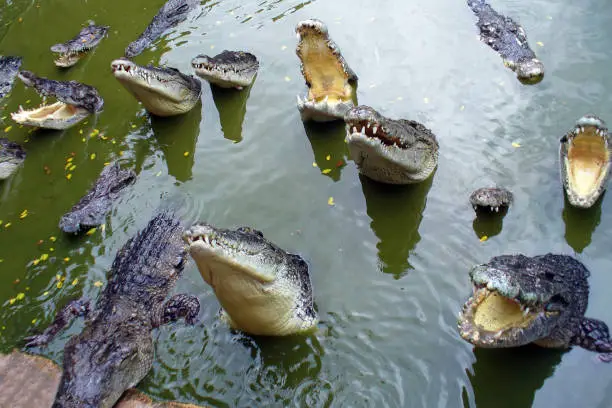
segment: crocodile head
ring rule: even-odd
[[[20,71],[18,76],[26,86],[33,87],[38,93],[44,97],[48,96],[56,98],[57,102],[50,105],[43,104],[36,108],[29,110],[25,110],[20,106],[18,112],[11,113],[12,120],[20,124],[51,129],[66,129],[81,121],[91,114],[99,112],[103,109],[104,101],[95,88],[76,81],[57,81],[39,77],[28,71]]]
[[[513,200],[513,196],[511,192],[502,188],[480,188],[473,192],[470,197],[470,202],[476,212],[491,212],[489,213],[504,211],[509,207]]]
[[[157,116],[171,116],[185,113],[192,109],[200,99],[201,91],[201,83],[193,77],[183,74],[176,69],[167,67],[140,66],[125,58],[115,60],[111,62],[111,68],[114,76],[135,98],[141,102],[148,111]]]
[[[311,282],[307,264],[300,256],[288,253],[264,238],[263,233],[248,227],[242,227],[234,230],[217,228],[203,223],[197,223],[183,235],[189,246],[189,251],[205,281],[212,287],[232,327],[256,335],[287,335],[314,330],[318,321],[313,302]]]
[[[430,176],[437,165],[438,159],[438,143],[434,134],[418,122],[407,120],[394,120],[386,118],[370,107],[364,105],[360,105],[349,110],[344,117],[347,133],[346,139],[352,157],[362,174],[376,181],[393,184],[410,184],[420,182],[426,179]]]
[[[50,49],[54,53],[59,54],[54,61],[55,65],[59,67],[70,67],[74,65],[89,52],[94,49],[107,34],[109,26],[97,26],[91,21],[88,26],[84,27],[75,37],[63,43],[53,45]]]
[[[514,71],[519,81],[525,84],[536,84],[542,81],[544,74],[544,65],[538,58],[523,58],[516,61],[505,59],[503,63],[513,71]]]
[[[0,138],[0,180],[4,180],[11,176],[24,161],[27,153],[24,150],[19,144],[12,142],[5,138]]]
[[[298,43],[296,52],[301,62],[301,70],[308,88],[306,97],[297,96],[297,106],[303,121],[310,120],[325,122],[342,119],[345,113],[354,105],[353,98],[357,76],[347,64],[338,47],[329,36],[327,28],[323,22],[314,19],[299,22],[296,28]]]
[[[256,57],[251,53],[239,51],[232,51],[224,50],[223,52],[213,57],[203,55],[199,55],[192,59],[191,63],[195,71],[196,75],[219,87],[240,89],[250,85],[253,81],[259,67],[259,63]]]
[[[611,152],[611,142],[608,130],[603,120],[593,115],[585,115],[577,121],[575,127],[561,138],[560,155],[561,178],[569,203],[574,207],[589,208],[596,202],[605,189],[610,170]]]
[[[576,335],[587,306],[588,298],[588,271],[580,262],[569,256],[548,254],[531,258],[523,255],[505,255],[492,258],[488,263],[477,265],[471,269],[469,276],[473,286],[473,294],[464,305],[458,321],[459,331],[462,338],[478,347],[489,348],[497,348],[521,346],[532,342],[541,346],[563,348],[569,346],[571,338]]]
[[[0,56],[0,99],[7,95],[10,91],[12,87],[14,80],[18,73],[22,63],[22,58],[13,56]]]

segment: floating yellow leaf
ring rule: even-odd
[[[4,261],[1,257],[0,259],[0,263],[3,263]]]
[[[29,99],[28,100],[27,99],[25,103],[28,104],[32,101]]]
[[[118,152],[119,156],[123,156],[124,154],[124,152],[122,151],[120,151]]]
[[[86,142],[86,139],[84,138],[82,138],[82,142]]]
[[[67,164],[68,163],[72,162],[74,158],[72,157],[68,157],[66,160]]]
[[[328,200],[327,204],[331,206],[335,205],[334,199],[333,197],[329,197]]]
[[[328,168],[327,168],[325,170],[324,168],[321,172],[323,173],[321,174],[327,174],[331,172],[333,170]]]
[[[131,125],[132,128],[136,128],[137,126],[134,124]]]
[[[34,324],[38,321],[37,320],[36,318],[32,320],[31,323]]]
[[[81,130],[80,128],[79,133],[80,134],[82,135],[84,133],[82,128]]]
[[[23,210],[20,214],[19,218],[22,219],[26,218],[28,214],[28,210],[26,209],[24,210]]]
[[[512,146],[516,148],[521,147],[521,145],[517,142],[512,142]]]
[[[36,259],[32,261],[33,265],[36,266],[40,263],[40,260],[38,259]]]
[[[7,222],[5,225],[5,228],[9,228],[12,224],[11,222]]]
[[[74,285],[78,284],[78,278],[75,278],[71,283],[72,286],[76,286]]]
[[[63,281],[59,281],[56,283],[56,287],[59,289],[61,289],[63,286]]]
[[[49,256],[49,255],[45,253],[41,255],[39,259],[41,260],[39,261],[44,261],[48,260]]]
[[[484,235],[480,238],[480,242],[484,242],[484,241],[488,240],[488,236]]]
[[[105,162],[103,163],[105,167],[106,166],[110,165],[110,162]]]
[[[62,260],[67,263],[68,262],[69,262],[71,258],[70,257],[66,257]]]
[[[158,171],[156,174],[156,177],[160,177],[162,175],[162,171]]]
[[[96,228],[93,228],[89,229],[86,233],[86,235],[91,235],[95,233],[96,232]]]
[[[291,79],[289,76],[285,76],[284,79],[287,83],[288,82],[292,80]]]
[[[424,98],[423,99],[424,103],[427,104],[429,103],[429,99],[430,98],[426,97]]]
[[[47,291],[43,292],[43,296],[47,296],[49,293],[50,292]]]
[[[54,252],[54,248],[52,247],[50,247],[49,250],[50,252]]]
[[[60,281],[62,280],[62,276],[60,274],[56,274],[56,280]]]
[[[16,300],[23,300],[25,298],[25,294],[22,292],[21,292],[16,295]]]
[[[94,160],[96,157],[96,153],[92,153],[90,156],[90,160]]]
[[[4,130],[5,133],[9,132],[12,128],[12,126],[7,126]]]
[[[317,167],[317,163],[315,161],[314,163],[313,161],[312,166],[316,168]]]
[[[69,180],[72,178],[72,173],[71,175],[70,173],[66,175],[66,179]]]
[[[183,157],[188,157],[190,153],[187,151],[185,151],[183,155],[185,156]]]
[[[55,242],[57,238],[54,236],[50,236],[49,239],[51,242]]]
[[[11,298],[10,300],[9,298],[9,302],[11,305],[15,303],[15,298]]]
[[[283,45],[282,47],[281,45],[281,50],[283,50],[287,49],[287,46]]]
[[[545,46],[544,45],[543,42],[539,41],[537,41],[536,44],[541,47]]]
[[[328,154],[326,157],[326,160],[330,160],[331,158],[330,154],[329,156]]]
[[[96,281],[92,284],[96,287],[100,287],[103,286],[103,283],[100,281]]]
[[[69,171],[73,172],[77,167],[76,165],[72,165],[71,167],[70,165]]]
[[[23,18],[21,17],[19,17],[18,20],[19,23],[23,22]]]

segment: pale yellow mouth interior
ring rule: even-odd
[[[54,60],[54,64],[57,66],[62,67],[68,67],[73,65],[77,63],[81,58],[85,56],[86,52],[78,52],[80,53],[68,54],[63,54],[58,57]]]
[[[57,102],[51,105],[41,105],[40,107],[30,110],[20,110],[17,114],[24,118],[35,121],[42,121],[49,118],[58,119],[67,119],[77,114],[79,108],[61,102]]]
[[[567,169],[569,186],[577,195],[586,196],[592,194],[598,189],[600,184],[605,176],[607,165],[610,159],[610,155],[603,138],[595,133],[595,128],[589,128],[580,134],[574,137],[569,145],[567,158],[568,164]]]
[[[481,329],[492,332],[497,332],[504,329],[526,327],[534,320],[537,314],[532,312],[524,314],[518,303],[502,296],[495,292],[488,292],[485,297],[475,308],[473,318],[473,322]]]
[[[348,77],[338,58],[328,46],[326,37],[315,31],[308,31],[302,34],[298,50],[298,54],[303,64],[303,73],[306,81],[311,85],[309,89],[308,96],[309,100],[319,101],[327,97],[330,102],[340,101],[343,102],[351,100],[352,94],[352,89],[348,81]]]

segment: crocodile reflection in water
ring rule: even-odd
[[[340,180],[342,171],[346,166],[349,153],[347,145],[344,140],[345,134],[345,128],[344,123],[339,121],[322,123],[313,121],[303,122],[303,124],[314,155],[313,164],[315,170],[337,182]]]
[[[214,86],[210,86],[214,102],[219,114],[219,119],[224,138],[233,141],[235,144],[243,140],[242,133],[243,124],[247,109],[247,103],[252,87],[249,86],[241,91],[237,91],[234,89],[226,89]]]
[[[379,259],[383,272],[393,274],[398,279],[414,268],[409,261],[409,256],[421,239],[419,229],[426,203],[427,195],[432,185],[435,174],[435,169],[433,174],[421,183],[400,186],[377,183],[360,174],[360,179],[366,203],[367,213],[372,220],[371,225],[372,230],[379,239],[377,246]],[[388,217],[391,210],[394,217]]]
[[[574,249],[577,253],[582,253],[585,248],[590,245],[593,233],[600,223],[602,210],[601,206],[603,200],[599,200],[591,207],[587,209],[577,208],[571,205],[566,196],[564,208],[562,212],[562,216],[565,226],[565,239],[568,245]],[[602,197],[606,194],[603,192]]]

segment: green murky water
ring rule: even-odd
[[[183,117],[152,120],[110,73],[109,64],[141,32],[164,1],[52,0],[36,2],[17,0],[4,3],[0,17],[0,53],[24,56],[24,68],[50,78],[82,81],[98,88],[106,101],[104,113],[66,132],[29,132],[12,124],[7,113],[39,102],[35,92],[18,83],[2,105],[0,132],[25,145],[29,157],[17,175],[0,186],[0,350],[9,351],[29,332],[42,330],[62,304],[81,295],[95,298],[118,248],[150,218],[163,195],[181,199],[186,220],[205,219],[221,226],[252,225],[283,248],[302,254],[310,263],[322,330],[314,337],[287,339],[253,339],[234,335],[216,319],[218,303],[192,263],[176,289],[197,294],[202,304],[201,321],[196,327],[168,326],[156,331],[156,363],[139,388],[157,397],[220,406],[541,407],[611,407],[612,367],[597,362],[593,354],[579,349],[564,353],[532,347],[510,350],[474,350],[456,334],[456,315],[469,291],[468,267],[500,253],[520,252],[533,255],[550,251],[575,255],[592,270],[589,315],[612,323],[609,290],[612,285],[609,245],[612,233],[611,202],[606,197],[590,211],[574,211],[565,205],[558,173],[558,139],[583,113],[594,112],[610,122],[612,7],[604,1],[492,2],[499,9],[519,19],[548,71],[542,84],[530,87],[520,85],[496,54],[477,40],[473,16],[463,1],[433,0],[371,2],[352,0],[209,1],[161,42],[135,59],[140,63],[167,63],[189,73],[192,56],[235,48],[251,51],[261,59],[261,70],[249,94],[212,90],[204,83],[202,104]],[[415,187],[391,188],[360,178],[344,144],[343,125],[302,125],[295,107],[295,95],[305,90],[294,51],[296,22],[313,16],[323,20],[359,78],[358,99],[387,115],[421,120],[440,137],[440,166],[430,182]],[[77,238],[62,235],[56,226],[60,217],[84,194],[106,162],[120,158],[140,174],[137,183],[115,206],[104,231]],[[73,36],[88,19],[111,26],[110,35],[92,55],[67,72],[55,69],[49,47]],[[510,187],[517,200],[502,223],[476,223],[467,199],[473,189],[495,183]],[[41,353],[59,361],[65,340],[83,327],[79,321]],[[66,158],[73,157],[74,171],[65,170]]]

